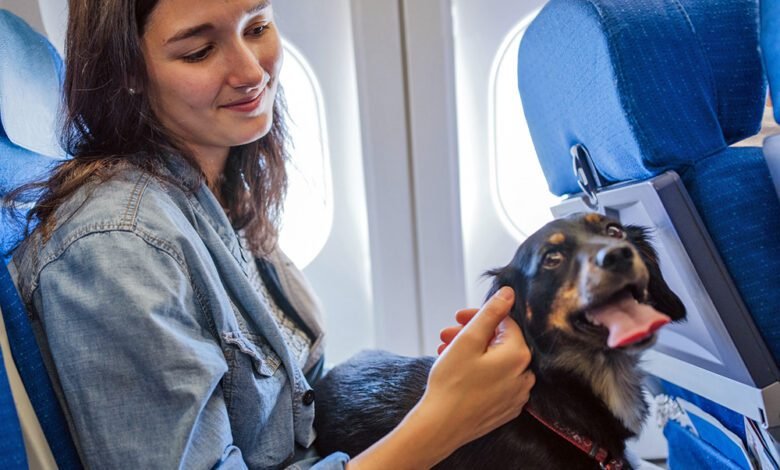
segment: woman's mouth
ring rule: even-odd
[[[249,97],[245,99],[239,100],[223,106],[223,108],[242,113],[248,113],[253,111],[257,109],[261,103],[266,93],[267,88],[263,88],[262,92],[261,92],[253,97]]]

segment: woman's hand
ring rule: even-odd
[[[458,315],[459,326],[449,332],[445,344],[449,343],[431,369],[426,390],[420,401],[391,433],[349,463],[348,469],[384,468],[409,469],[430,468],[460,447],[517,417],[527,401],[535,379],[529,367],[531,356],[519,326],[508,316],[514,301],[514,292],[505,286],[488,300],[480,310],[462,310]]]
[[[510,287],[503,287],[479,310],[472,309],[462,310],[456,314],[456,319],[462,326],[451,327],[442,331],[441,355],[432,368],[426,392],[418,407],[435,416],[438,412],[448,417],[442,432],[450,432],[456,448],[481,436],[517,417],[528,400],[530,391],[535,381],[533,374],[528,368],[531,360],[531,355],[520,329],[516,322],[507,316],[514,302],[514,293]]]
[[[471,308],[472,309],[465,309],[457,311],[455,316],[456,320],[459,325],[445,328],[440,332],[440,338],[442,342],[438,348],[438,354],[441,355],[442,353],[457,335],[476,314],[480,310]]]

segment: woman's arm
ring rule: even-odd
[[[244,467],[240,451],[232,445],[231,430],[220,382],[227,368],[223,353],[215,340],[201,311],[186,269],[174,253],[153,245],[134,233],[115,231],[91,234],[72,243],[66,251],[43,269],[35,301],[71,417],[86,466],[97,468],[206,468],[232,462]]]
[[[513,304],[514,294],[510,288],[504,287],[490,299],[444,351],[432,368],[425,393],[420,401],[399,425],[391,433],[348,463],[347,468],[351,470],[380,469],[419,469],[432,467],[463,445],[485,434],[518,416],[527,400],[535,379],[528,368],[531,356],[519,326],[507,316]]]

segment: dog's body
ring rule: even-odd
[[[596,469],[600,467],[625,468],[625,440],[637,434],[648,412],[641,391],[642,373],[638,366],[641,351],[655,343],[655,330],[670,320],[677,321],[684,319],[686,309],[664,282],[655,255],[642,228],[626,227],[594,213],[551,222],[526,240],[506,267],[487,273],[495,277],[489,296],[505,284],[515,289],[516,301],[510,316],[521,325],[534,358],[532,365],[537,381],[525,410],[518,418],[457,450],[437,467],[458,469],[527,467],[538,468]],[[318,449],[324,455],[336,451],[357,455],[392,430],[422,396],[434,357],[408,358],[381,352],[365,352],[337,367],[316,384]]]

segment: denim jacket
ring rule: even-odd
[[[9,268],[33,321],[41,348],[49,366],[84,463],[91,468],[291,468],[342,469],[348,457],[337,453],[319,461],[294,462],[299,450],[310,446],[315,438],[313,393],[301,369],[286,348],[281,333],[246,277],[247,262],[236,234],[218,201],[204,184],[191,194],[135,168],[125,168],[106,181],[87,184],[58,209],[56,228],[45,243],[36,231],[15,253]],[[278,249],[269,256],[285,294],[305,325],[315,336],[305,371],[314,366],[322,356],[322,334],[316,302],[300,272]],[[263,340],[250,342],[238,328],[236,312],[244,313]],[[169,169],[173,178],[184,178],[189,166],[176,156]]]

